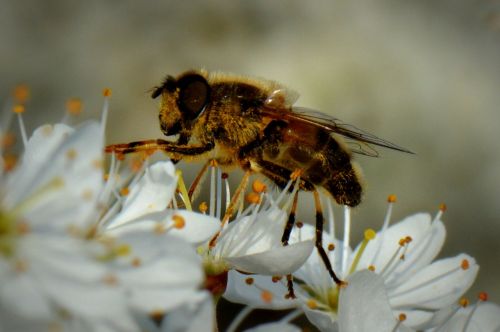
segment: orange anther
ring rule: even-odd
[[[260,203],[260,195],[254,192],[251,192],[247,194],[245,198],[246,201],[251,204],[256,204]]]
[[[478,296],[479,300],[483,301],[487,301],[488,299],[488,294],[485,292],[480,292]]]
[[[468,260],[467,259],[463,259],[461,263],[461,267],[464,271],[465,270],[469,269],[470,265]]]
[[[443,212],[444,212],[448,209],[447,208],[446,204],[442,203],[439,205],[439,210]]]
[[[30,90],[28,86],[24,84],[17,85],[14,89],[12,94],[16,102],[23,103],[24,103],[29,99],[30,95]]]
[[[200,203],[198,209],[199,207],[200,212],[205,213],[208,211],[208,206],[207,202],[202,202]]]
[[[120,195],[125,196],[129,195],[130,191],[128,187],[123,187],[120,191]]]
[[[333,251],[335,249],[335,245],[332,243],[328,244],[328,247],[327,247],[329,251]]]
[[[111,89],[109,88],[104,88],[103,91],[103,96],[106,97],[110,97],[112,93]]]
[[[250,277],[249,277],[245,279],[245,283],[248,285],[252,285],[254,282],[254,278]]]
[[[78,98],[71,98],[66,102],[66,106],[67,112],[73,115],[78,115],[82,112],[83,106],[82,101]]]
[[[298,178],[303,174],[303,169],[297,169],[293,171],[290,176],[291,180],[295,181]]]
[[[261,193],[266,191],[267,190],[267,186],[261,181],[257,180],[255,180],[252,185],[252,190],[256,193]]]
[[[400,313],[398,317],[399,321],[403,322],[403,320],[404,322],[407,318],[406,314],[402,313]]]
[[[172,219],[174,224],[174,228],[179,229],[180,229],[184,228],[186,223],[184,218],[180,215],[173,215]]]
[[[461,298],[459,301],[459,305],[465,308],[466,307],[469,305],[469,300],[465,298]]]
[[[271,303],[273,299],[273,294],[270,292],[266,290],[263,290],[261,293],[261,299],[266,303]]]
[[[392,194],[388,196],[387,201],[390,203],[395,203],[397,200],[397,196],[393,194]]]
[[[306,303],[309,308],[314,310],[315,309],[318,307],[317,302],[313,299],[309,299]]]
[[[274,283],[279,282],[282,278],[282,276],[273,276],[272,278],[272,282]]]
[[[18,114],[26,112],[25,111],[25,107],[22,105],[15,105],[12,110],[13,112]]]
[[[368,267],[368,271],[369,270],[373,272],[375,272],[375,266],[373,265],[369,265]]]

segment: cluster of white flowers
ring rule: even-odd
[[[293,310],[280,321],[256,326],[250,331],[301,331],[290,322],[302,314],[321,331],[500,331],[500,307],[487,301],[484,293],[476,304],[470,305],[462,297],[476,277],[478,266],[473,258],[465,254],[434,261],[445,240],[445,229],[441,220],[442,210],[433,218],[427,214],[417,214],[391,226],[389,222],[394,199],[390,199],[388,212],[380,231],[367,230],[365,240],[353,250],[349,247],[349,233],[340,241],[335,237],[332,208],[328,209],[329,232],[323,234],[323,243],[335,272],[348,283],[340,287],[333,282],[314,247],[315,228],[306,224],[293,228],[289,245],[283,247],[281,238],[296,189],[274,193],[261,184],[254,183],[252,196],[246,208],[235,199],[236,216],[221,217],[222,210],[221,187],[227,186],[226,207],[231,199],[227,182],[214,164],[212,170],[210,212],[193,212],[181,178],[171,161],[149,163],[147,159],[134,169],[124,167],[123,162],[112,154],[109,168],[104,169],[104,139],[109,93],[106,94],[102,119],[72,127],[64,123],[40,126],[30,136],[25,132],[21,114],[23,106],[14,106],[20,123],[23,146],[22,156],[16,166],[7,158],[7,143],[0,146],[0,331],[217,331],[215,308],[220,297],[246,306],[227,329],[233,332],[253,309]],[[12,122],[10,112],[0,122],[0,137],[6,137]],[[296,299],[285,296],[289,291],[286,275],[292,275]],[[344,229],[350,229],[350,213],[346,207]]]

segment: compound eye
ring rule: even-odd
[[[210,96],[210,86],[203,76],[196,74],[190,74],[178,80],[179,93],[178,106],[185,117],[189,119],[195,119],[203,111],[209,100]]]

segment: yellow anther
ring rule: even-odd
[[[405,242],[408,244],[412,242],[412,240],[413,240],[411,236],[406,236],[405,238]]]
[[[461,263],[461,267],[464,271],[465,270],[469,269],[470,265],[468,260],[467,259],[463,259]]]
[[[184,228],[186,223],[184,218],[180,215],[173,215],[172,219],[174,226],[174,228],[179,229],[180,229]]]
[[[25,107],[23,105],[19,105],[19,104],[13,107],[12,111],[17,114],[20,114],[25,112]]]
[[[296,222],[296,227],[300,229],[301,228],[303,227],[303,223],[299,221]]]
[[[82,101],[78,98],[70,98],[66,103],[66,109],[68,113],[74,115],[78,115],[82,112],[83,106]]]
[[[261,293],[261,298],[263,302],[268,303],[268,304],[272,302],[273,298],[273,294],[270,292],[266,290],[263,290]]]
[[[335,244],[333,243],[329,243],[327,247],[327,248],[329,251],[333,251],[335,248]]]
[[[153,231],[155,232],[153,233],[159,234],[157,235],[165,233],[166,229],[164,225],[160,223],[156,224]]]
[[[488,299],[488,294],[485,292],[480,292],[478,296],[479,300],[483,301],[487,301]]]
[[[106,97],[110,97],[112,92],[110,88],[104,88],[103,91],[103,96]]]
[[[400,313],[398,317],[399,321],[402,322],[406,320],[407,318],[406,314],[402,313]]]
[[[199,205],[198,210],[199,208],[200,212],[205,213],[208,211],[208,206],[207,202],[201,202]]]
[[[374,265],[369,265],[368,267],[368,271],[369,270],[373,272],[375,272],[376,269]]]
[[[254,278],[250,277],[249,277],[245,279],[245,283],[248,285],[252,285],[254,282]]]
[[[309,308],[315,310],[313,309],[317,309],[318,305],[316,301],[313,299],[309,299],[306,303]]]
[[[465,298],[461,298],[459,301],[459,305],[465,308],[466,307],[469,305],[469,300]]]
[[[397,200],[397,196],[393,194],[392,194],[388,196],[387,201],[390,203],[395,203]]]
[[[266,191],[267,189],[267,187],[262,181],[256,180],[252,183],[252,190],[256,193],[261,193]]]
[[[406,238],[401,238],[398,242],[401,247],[405,245],[406,243]]]
[[[210,166],[213,167],[217,167],[218,164],[216,160],[215,159],[211,159],[213,160],[210,160]]]
[[[28,86],[24,84],[20,84],[14,88],[13,93],[12,93],[15,100],[15,101],[20,103],[24,103],[29,99],[30,95],[30,90]]]
[[[245,198],[246,201],[251,204],[256,204],[260,203],[260,195],[254,192],[251,192],[247,194]]]
[[[373,240],[376,236],[376,232],[372,229],[366,229],[364,233],[364,236],[366,240]]]
[[[77,151],[76,150],[72,148],[72,149],[67,150],[66,153],[66,158],[70,160],[74,160],[75,159],[77,155]]]
[[[130,254],[131,250],[130,246],[127,244],[121,244],[115,247],[115,254],[119,256],[126,256]]]
[[[122,189],[121,187],[120,194],[121,196],[125,196],[129,195],[130,191],[128,187],[123,187]]]

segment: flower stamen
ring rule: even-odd
[[[369,241],[374,239],[376,236],[376,232],[372,229],[366,229],[364,233],[364,238],[357,253],[349,271],[349,274],[352,274],[356,269],[361,257],[363,254]]]

